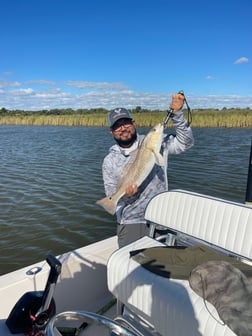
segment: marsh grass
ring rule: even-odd
[[[82,114],[46,115],[34,113],[30,115],[0,115],[0,125],[17,125],[40,126],[94,126],[107,127],[107,113]],[[238,128],[243,127],[247,128],[252,127],[252,112],[250,109],[242,110],[232,110],[194,110],[192,113],[192,126],[202,128],[206,127],[229,128]],[[164,120],[167,112],[164,111],[160,112],[147,112],[131,113],[138,127],[150,127]],[[188,117],[186,110],[184,113],[186,120]]]

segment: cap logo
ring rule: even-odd
[[[120,114],[121,110],[121,108],[117,109],[116,109],[113,111],[117,114]]]

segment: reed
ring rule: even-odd
[[[34,113],[30,115],[0,115],[0,125],[17,125],[40,126],[92,126],[107,127],[107,113],[80,114],[46,115]],[[202,110],[195,110],[192,114],[192,126],[202,128],[206,127],[225,128],[241,128],[239,127],[247,128],[252,127],[252,111],[248,109],[244,110],[212,110],[208,111]],[[155,112],[145,112],[131,113],[138,127],[151,127],[165,119],[166,113],[165,111],[157,111]],[[187,113],[185,112],[185,118],[187,118]]]

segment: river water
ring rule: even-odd
[[[57,255],[102,239],[115,234],[115,224],[114,217],[108,214],[94,203],[104,195],[101,171],[102,161],[109,147],[114,143],[107,128],[93,127],[76,127],[0,126],[0,154],[1,158],[0,171],[0,230],[1,234],[0,275],[44,259],[50,253]],[[170,189],[179,188],[207,194],[243,203],[245,198],[251,139],[252,134],[251,129],[204,129],[194,129],[195,146],[188,151],[179,155],[170,156],[168,172]],[[149,128],[139,128],[139,133],[147,133]]]

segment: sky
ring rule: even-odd
[[[118,107],[134,108],[138,106],[153,110],[157,109],[164,110],[168,109],[172,94],[183,90],[191,109],[208,108],[252,108],[252,0],[182,0],[178,1],[160,0],[1,0],[0,41],[1,45],[0,66],[0,108],[11,110],[45,110],[67,108],[77,109],[104,108],[109,110]]]

